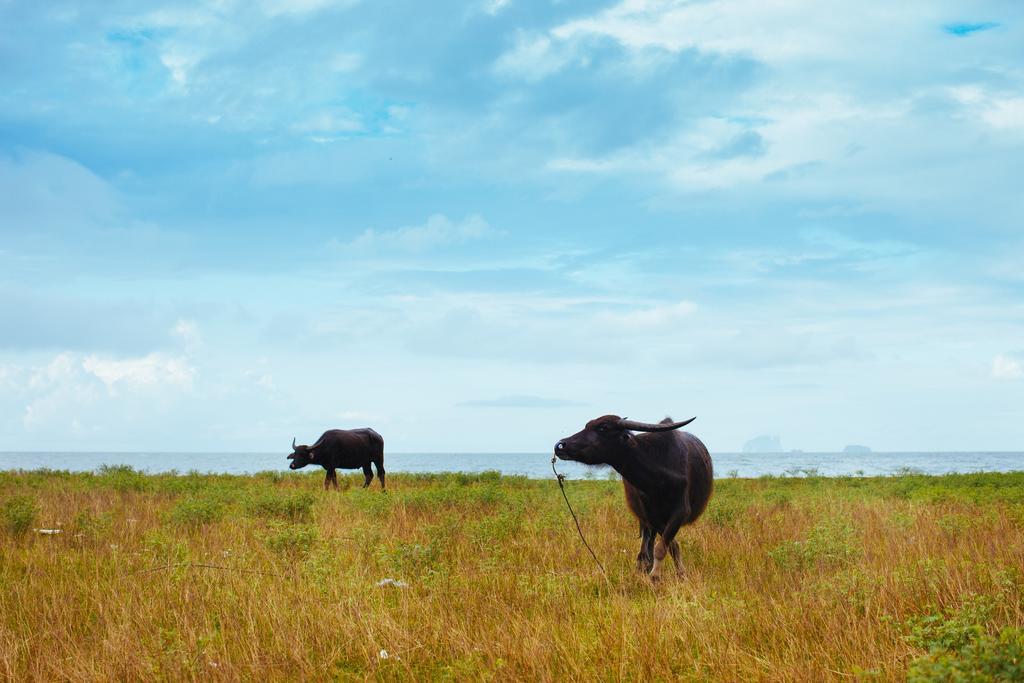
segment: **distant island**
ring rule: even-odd
[[[862,454],[871,453],[872,449],[868,446],[855,444],[851,444],[845,446],[842,451],[845,454]]]
[[[777,435],[761,435],[745,442],[742,449],[743,453],[780,453],[784,451],[782,446],[780,437]]]

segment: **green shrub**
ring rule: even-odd
[[[711,524],[722,527],[727,526],[731,526],[736,519],[747,510],[747,503],[735,497],[720,497],[713,498],[703,516],[704,520]]]
[[[440,553],[436,541],[432,541],[428,544],[400,542],[390,548],[384,547],[378,549],[377,553],[382,562],[399,574],[412,575],[420,575],[432,569],[437,565]]]
[[[318,532],[315,527],[307,526],[276,524],[265,537],[265,542],[270,549],[276,552],[287,555],[299,555],[308,553],[312,549],[318,538]]]
[[[17,536],[23,535],[31,529],[39,510],[33,498],[26,496],[14,496],[5,501],[2,507],[2,517],[4,525],[8,532]]]
[[[261,493],[248,501],[247,506],[250,513],[257,516],[284,519],[294,521],[304,520],[308,518],[317,499],[316,495],[310,492],[275,492]]]
[[[182,563],[187,561],[189,557],[189,551],[186,543],[172,536],[159,527],[148,531],[144,535],[142,541],[143,551],[151,556],[154,560],[169,563]]]
[[[762,498],[766,505],[782,508],[788,507],[792,500],[792,493],[786,490],[777,489],[773,489],[766,490]]]
[[[90,540],[97,540],[106,536],[109,532],[113,522],[113,513],[107,512],[96,515],[87,510],[84,510],[77,513],[73,523],[73,527],[75,535]]]
[[[195,528],[217,521],[223,516],[224,508],[223,504],[216,499],[196,497],[191,497],[178,501],[170,513],[170,520],[179,525]]]
[[[965,601],[959,609],[912,617],[904,623],[909,632],[905,640],[917,647],[934,652],[959,650],[985,633],[985,625],[990,619],[995,607],[994,600],[988,596],[975,596]]]
[[[854,536],[853,527],[849,523],[837,520],[832,520],[813,527],[805,541],[790,541],[782,544],[769,552],[770,557],[784,569],[804,569],[816,564],[831,566],[843,566],[860,555],[861,549]]]
[[[150,487],[153,479],[127,465],[104,465],[99,468],[98,479],[103,485],[119,491],[144,491]]]
[[[978,634],[955,651],[936,650],[912,662],[908,672],[908,682],[921,683],[941,681],[972,683],[986,683],[1000,681],[1024,681],[1024,629],[1007,627],[997,636]]]

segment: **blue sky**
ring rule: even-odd
[[[882,450],[1024,449],[1024,6],[1016,2],[753,2],[529,2],[498,0],[422,3],[297,0],[140,3],[7,2],[0,7],[0,449],[280,450],[332,427],[375,426],[395,451],[543,451],[596,415],[612,412],[644,420],[698,415],[692,429],[715,451],[732,451],[759,434],[779,435],[785,448],[832,451],[857,442]]]

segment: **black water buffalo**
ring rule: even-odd
[[[337,490],[336,469],[353,469],[361,467],[365,476],[364,488],[369,486],[373,478],[371,463],[375,466],[382,490],[385,488],[385,472],[383,464],[383,439],[377,432],[369,428],[351,430],[327,430],[314,445],[309,446],[292,444],[293,453],[287,457],[292,461],[289,466],[293,470],[312,464],[322,466],[327,472],[324,484],[325,489],[332,485]]]
[[[642,541],[637,558],[637,569],[649,572],[652,580],[658,581],[666,551],[671,554],[678,573],[683,572],[679,547],[675,537],[680,527],[694,522],[703,512],[711,495],[713,486],[713,471],[711,458],[704,444],[690,433],[674,431],[694,420],[674,422],[669,417],[657,424],[639,423],[610,414],[589,421],[583,430],[558,442],[553,450],[557,457],[592,465],[607,464],[622,475],[627,505],[639,521]],[[646,433],[633,435],[634,430]]]

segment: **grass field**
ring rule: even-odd
[[[720,480],[704,518],[679,534],[687,570],[654,586],[633,570],[638,533],[614,480],[571,481],[566,486],[589,541],[607,569],[606,579],[582,546],[554,482],[484,475],[389,476],[390,493],[357,488],[362,476],[341,479],[342,492],[320,491],[323,474],[147,476],[122,467],[93,474],[0,472],[0,676],[12,680],[266,679],[505,680],[901,680],[994,680],[1024,668],[1024,473],[841,479],[802,477]],[[407,586],[377,585],[384,577],[404,581]],[[993,678],[952,678],[965,670]],[[36,528],[63,530],[45,536]]]

